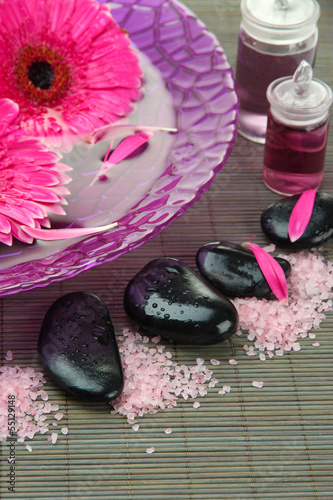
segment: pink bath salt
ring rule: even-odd
[[[258,381],[254,380],[253,382],[252,380],[252,386],[258,388],[262,388],[264,386],[264,382],[262,381]]]
[[[63,435],[67,435],[68,433],[68,428],[67,427],[63,427],[62,429],[61,427],[61,432]]]
[[[247,355],[251,356],[256,354],[257,350],[267,353],[270,358],[277,354],[281,356],[283,352],[298,351],[301,347],[300,341],[311,328],[318,329],[325,318],[325,313],[332,310],[333,266],[331,262],[325,262],[323,255],[318,251],[303,251],[293,254],[280,256],[290,261],[293,270],[288,278],[289,303],[284,305],[281,301],[252,298],[237,298],[233,301],[239,314],[240,329],[247,331],[247,337],[250,341],[254,341],[254,346],[244,346]]]
[[[164,432],[168,435],[172,433],[172,428],[168,427],[170,428],[166,428]]]
[[[236,365],[239,363],[234,359],[229,359],[229,364],[232,365]]]
[[[149,454],[151,454],[155,452],[155,448],[154,447],[150,447],[146,449],[146,453]]]
[[[161,339],[161,338],[160,336],[156,336],[152,338],[151,341],[155,344],[159,343]]]
[[[41,390],[39,391],[38,391],[37,395],[39,395],[43,401],[47,401],[49,398],[49,397],[45,390]]]
[[[199,402],[197,401],[193,403],[193,408],[197,409],[201,406]]]
[[[319,342],[316,342],[312,343],[312,346],[315,347],[319,347],[320,345],[320,343]]]
[[[63,413],[58,413],[54,415],[54,417],[56,420],[60,420],[64,417]]]
[[[266,252],[271,253],[275,251],[276,245],[272,243],[269,245],[262,248],[266,251]]]
[[[7,418],[9,413],[15,414],[15,431],[19,442],[24,442],[26,438],[32,439],[37,434],[43,434],[49,431],[46,421],[47,415],[53,408],[49,403],[45,403],[40,398],[48,399],[46,391],[39,389],[44,385],[45,381],[43,374],[35,371],[32,367],[21,368],[17,365],[12,367],[4,366],[0,368],[0,441],[5,441],[12,437],[13,430],[8,428]]]
[[[119,348],[121,355],[124,374],[124,387],[120,396],[111,402],[113,409],[111,413],[125,415],[129,425],[133,425],[135,418],[150,414],[154,414],[161,410],[169,409],[177,406],[178,398],[186,399],[206,396],[208,387],[214,387],[219,381],[213,377],[213,372],[206,367],[202,358],[197,358],[195,365],[190,366],[179,364],[173,360],[172,353],[156,344],[156,349],[142,344],[141,338],[137,333],[133,333],[128,330],[124,330],[119,343]]]
[[[216,359],[211,359],[210,362],[212,365],[216,366],[220,365],[220,361]]]
[[[226,392],[224,389],[222,389],[218,391],[218,394],[222,395],[227,393]]]
[[[31,453],[32,451],[32,447],[30,445],[26,445],[26,447],[27,451]]]
[[[214,377],[215,378],[212,378],[208,385],[209,388],[213,388],[218,384],[219,380]]]
[[[135,424],[131,426],[133,427],[132,428],[134,432],[137,432],[138,431],[140,426],[138,425],[140,424]]]
[[[316,338],[316,334],[310,333],[309,336],[310,339],[315,339]]]
[[[5,360],[8,361],[12,361],[13,359],[13,354],[11,350],[8,350],[5,356]]]
[[[52,432],[51,435],[51,440],[52,444],[55,444],[56,443],[58,438],[58,434],[56,432]]]
[[[246,354],[249,356],[257,356],[257,352],[256,352],[254,347],[252,346],[251,346],[246,350]]]
[[[231,389],[232,388],[228,385],[224,385],[222,388],[226,393],[230,393]]]

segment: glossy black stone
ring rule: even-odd
[[[125,291],[124,300],[124,306],[127,313],[137,324],[149,332],[174,341],[180,344],[205,345],[218,343],[227,339],[236,331],[238,323],[238,314],[232,303],[207,284],[189,267],[177,259],[169,258],[162,258],[151,261],[130,281]]]
[[[227,242],[213,242],[205,245],[198,250],[196,258],[197,267],[204,278],[206,280],[223,294],[232,297],[256,297],[260,298],[265,297],[270,298],[274,297],[268,284],[252,252],[239,245]],[[276,259],[281,266],[285,273],[286,277],[290,274],[291,267],[288,261],[281,258]]]
[[[63,296],[53,303],[46,314],[42,326],[38,343],[38,352],[40,359],[52,378],[58,385],[77,398],[93,401],[109,401],[115,398],[121,393],[123,386],[123,373],[119,351],[111,319],[106,306],[100,298],[88,292],[73,292]]]
[[[309,223],[303,235],[296,241],[292,243],[289,239],[288,234],[288,226],[290,215],[300,195],[295,195],[290,197],[286,197],[268,206],[266,210],[262,213],[261,220],[262,229],[269,239],[274,243],[279,246],[297,250],[319,246],[323,244],[333,236],[333,197],[326,193],[317,193],[312,215]]]

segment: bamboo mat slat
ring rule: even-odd
[[[16,481],[15,494],[7,490],[8,465],[6,443],[1,446],[0,499],[31,500],[87,499],[94,500],[271,500],[291,499],[333,500],[333,313],[328,313],[319,330],[315,331],[320,347],[312,347],[313,339],[302,339],[302,350],[263,362],[256,358],[246,356],[243,349],[244,342],[250,344],[245,333],[217,346],[193,347],[188,346],[168,347],[179,364],[193,365],[198,357],[203,357],[220,383],[199,400],[202,405],[197,410],[193,408],[193,400],[178,400],[178,407],[139,419],[140,429],[135,433],[120,415],[110,415],[111,406],[101,403],[92,405],[67,396],[47,378],[46,389],[53,404],[58,404],[65,417],[54,429],[69,426],[68,436],[61,435],[54,446],[39,434],[31,442],[16,446]],[[158,236],[139,249],[123,256],[116,261],[93,269],[70,280],[0,299],[0,353],[2,366],[6,350],[12,350],[15,359],[10,363],[42,370],[36,352],[37,341],[41,322],[50,304],[61,295],[74,290],[88,290],[100,296],[109,308],[117,334],[127,327],[134,328],[123,309],[123,293],[128,280],[149,261],[160,256],[177,257],[195,269],[195,252],[203,244],[220,239],[240,243],[245,236],[257,235],[256,243],[266,245],[267,241],[260,228],[260,215],[263,209],[278,197],[264,187],[261,178],[263,147],[249,142],[239,136],[231,156],[211,187],[196,204]],[[183,0],[218,37],[231,63],[235,67],[240,16],[238,0]],[[316,63],[315,76],[333,86],[333,58],[332,43],[333,1],[320,0],[322,15],[319,22],[320,38]],[[326,158],[326,169],[322,190],[333,194],[333,127],[331,127]],[[333,241],[326,245],[324,256],[333,261]],[[231,392],[222,396],[216,393],[224,385],[230,385]],[[252,380],[264,380],[264,387],[259,390],[252,387]],[[214,367],[208,364],[211,358],[218,358],[222,364]],[[228,365],[229,358],[237,358],[238,366]],[[144,451],[153,445],[157,451],[150,455]],[[167,436],[163,430],[172,426],[173,433]],[[31,444],[34,452],[28,453],[24,444]]]

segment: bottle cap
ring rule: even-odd
[[[289,126],[308,127],[318,125],[326,119],[332,102],[332,92],[329,86],[323,82],[313,78],[313,71],[311,66],[307,61],[303,60],[298,67],[293,76],[280,78],[271,83],[267,90],[267,98],[270,103],[272,115],[279,121]]]
[[[313,33],[317,31],[317,22],[320,15],[320,7],[316,0],[242,0],[241,6],[242,18],[242,26],[252,37],[265,42],[280,44],[298,43],[310,37]]]

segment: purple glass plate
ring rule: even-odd
[[[167,150],[158,163],[149,156],[144,161],[146,171],[151,172],[151,179],[140,183],[141,190],[132,195],[133,188],[127,186],[131,176],[119,175],[119,189],[125,188],[123,199],[129,200],[128,210],[125,205],[117,212],[118,204],[113,201],[112,207],[104,206],[105,200],[111,199],[113,183],[109,182],[104,195],[95,194],[94,205],[91,209],[85,191],[88,177],[85,172],[71,184],[74,193],[69,201],[66,225],[93,226],[110,222],[110,217],[104,217],[108,210],[118,223],[118,227],[105,233],[78,240],[49,243],[38,242],[30,247],[18,243],[7,256],[2,249],[0,264],[0,296],[11,294],[71,278],[86,270],[113,260],[125,253],[137,248],[159,233],[196,201],[209,186],[231,153],[237,131],[238,101],[231,67],[224,52],[216,38],[192,12],[176,0],[122,0],[112,4],[112,13],[120,25],[129,32],[131,40],[160,76],[163,89],[167,93],[173,109],[173,120],[178,132],[163,138],[153,137],[150,153],[154,154],[154,148]],[[143,99],[138,115],[141,126],[145,121]],[[162,106],[156,121],[161,121],[169,113]],[[84,206],[87,212],[79,218],[76,212]],[[81,194],[85,202],[76,203]],[[135,158],[130,161],[134,164],[141,159]],[[100,189],[101,183],[95,189]]]

